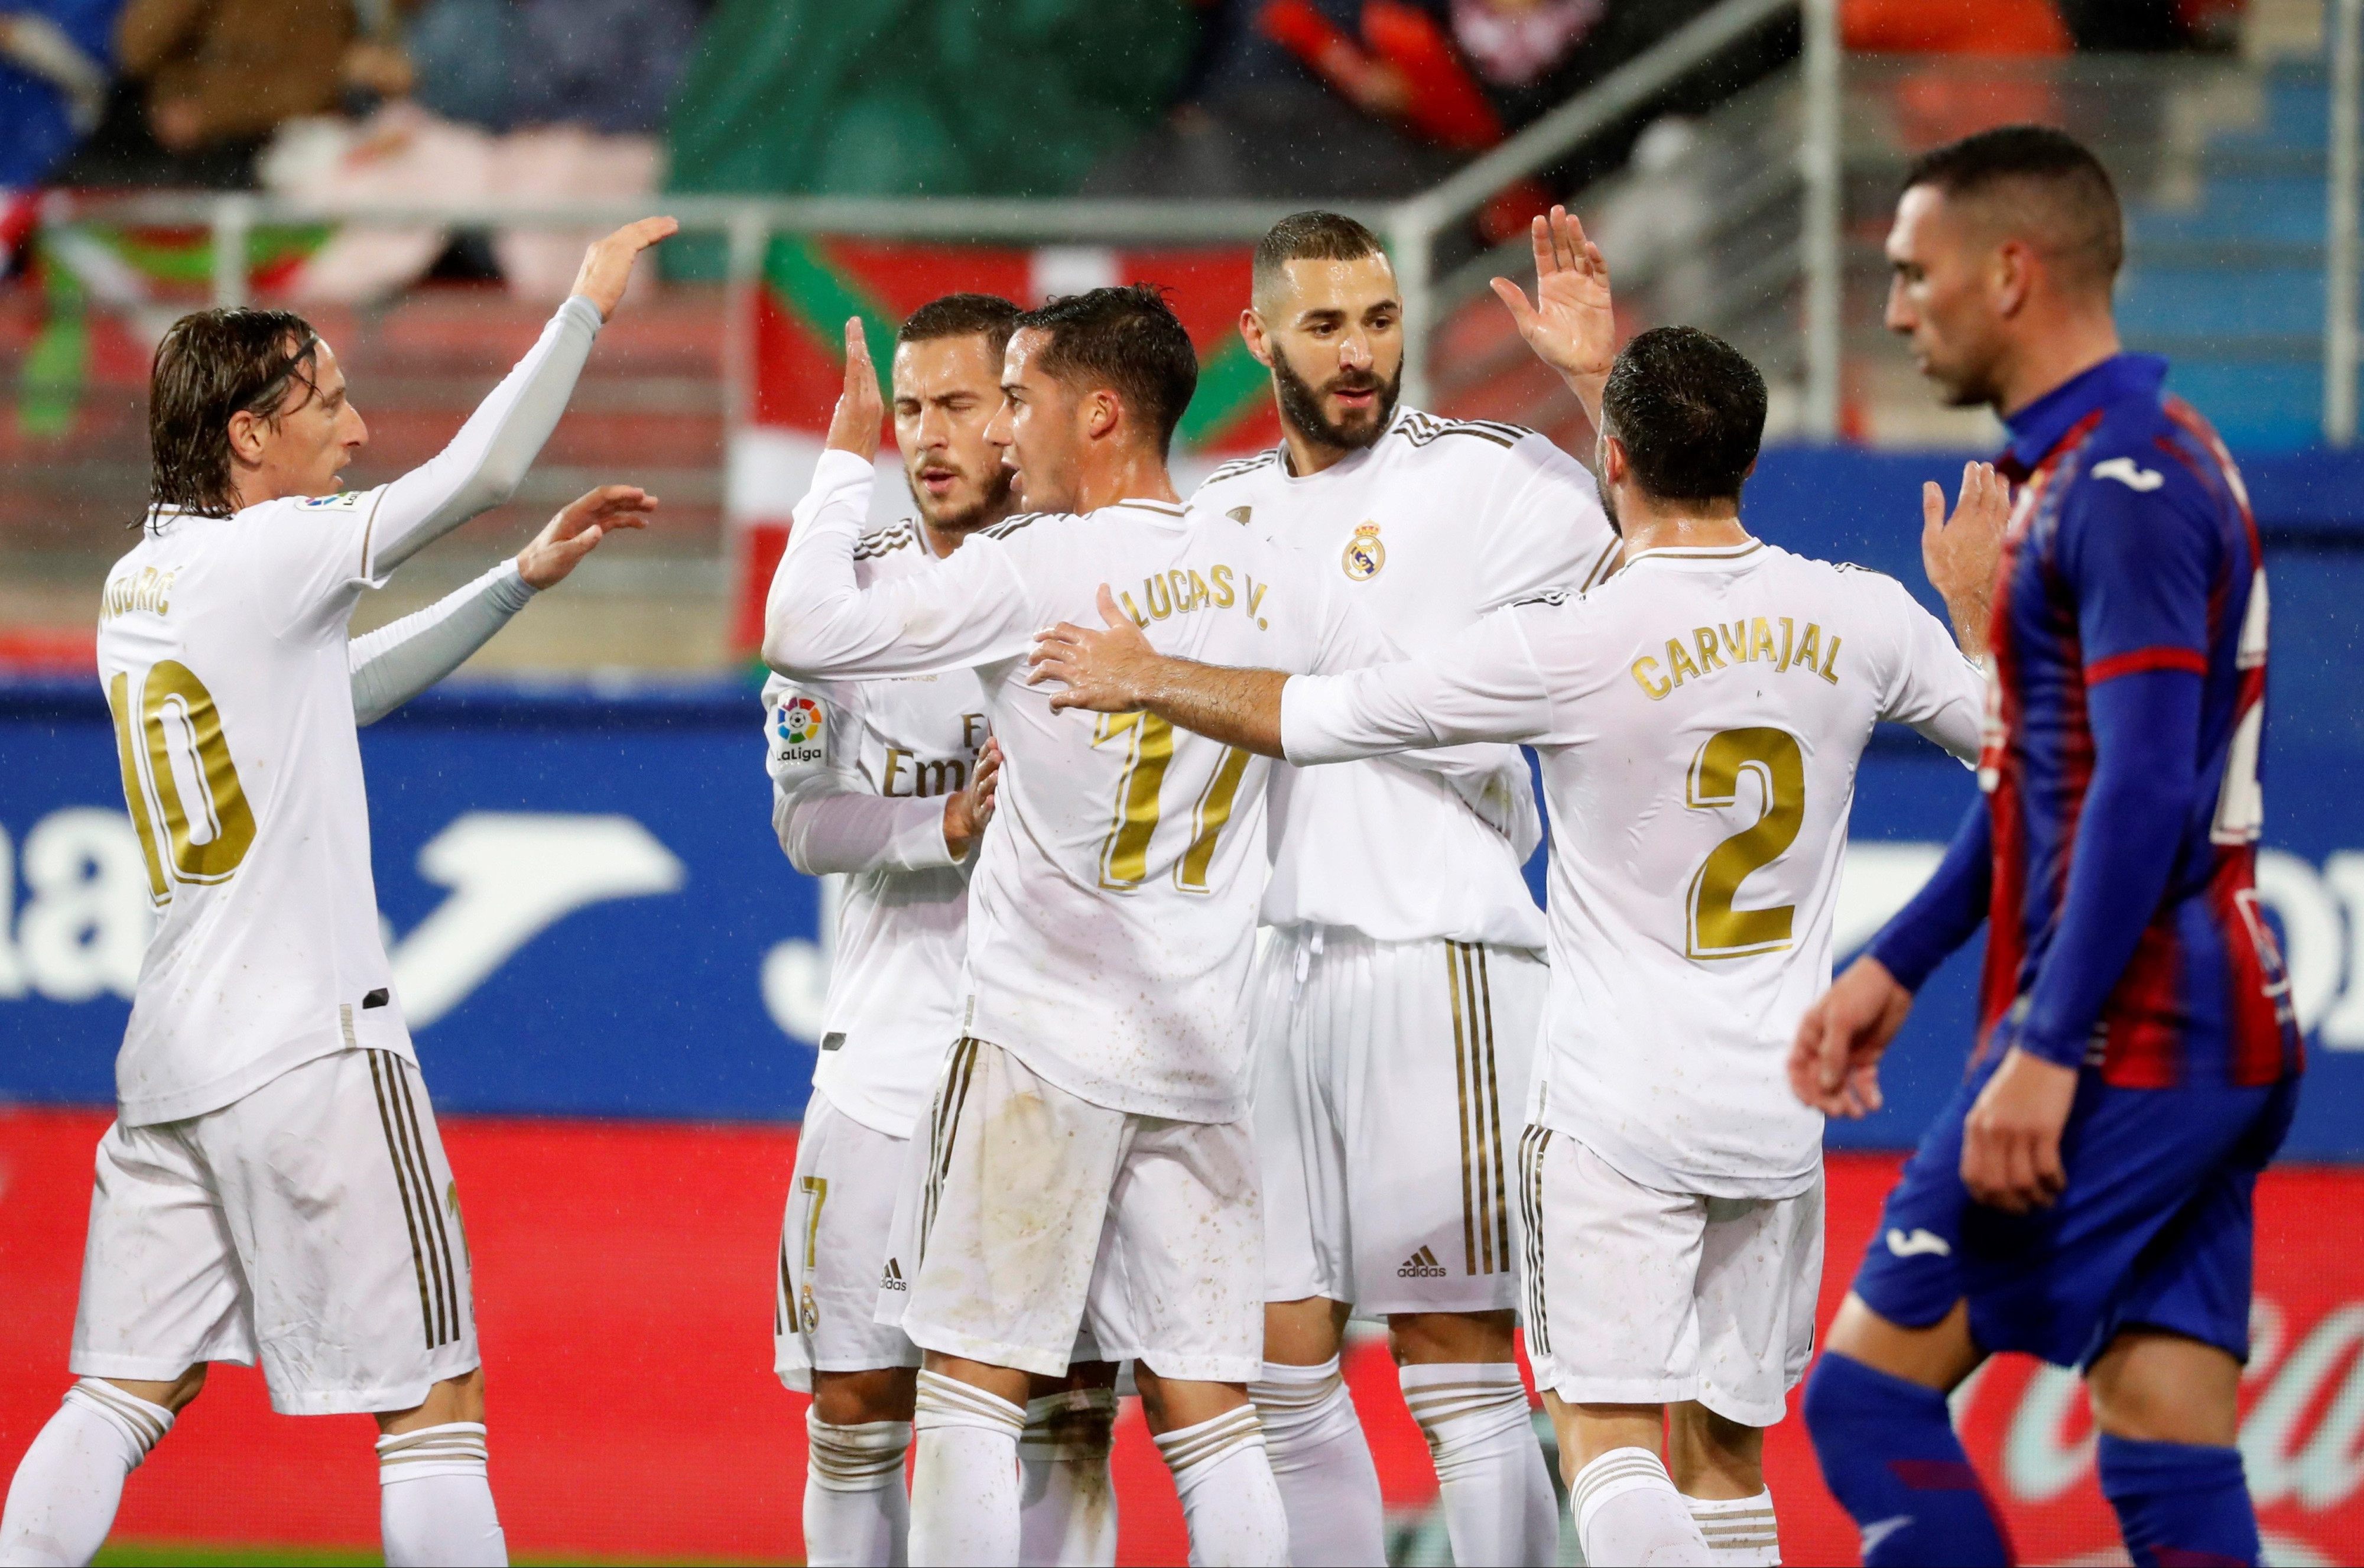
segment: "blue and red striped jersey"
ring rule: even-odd
[[[2271,1084],[2303,1065],[2284,965],[2254,890],[2255,847],[2260,827],[2269,599],[2258,533],[2238,471],[2220,439],[2194,409],[2164,391],[2165,361],[2123,353],[2082,373],[2015,415],[2004,470],[2020,487],[2002,560],[1992,624],[1988,729],[1979,773],[1990,817],[1990,929],[1979,1009],[1980,1054],[2015,1043],[2038,973],[2048,962],[2080,962],[2061,917],[2097,757],[2088,695],[2105,683],[2147,672],[2185,672],[2201,679],[2197,754],[2164,892],[2153,907],[2124,911],[2144,929],[2093,1024],[2085,1057],[2109,1083],[2126,1087]]]

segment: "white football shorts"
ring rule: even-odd
[[[909,1288],[898,1297],[891,1279],[878,1299],[882,1319],[897,1315],[912,1340],[924,1349],[1049,1376],[1063,1373],[1073,1360],[1142,1361],[1163,1377],[1242,1384],[1261,1375],[1262,1233],[1254,1147],[1247,1122],[1198,1123],[1132,1115],[1090,1103],[1039,1077],[1001,1046],[965,1038],[953,1050],[938,1084],[912,1218],[891,1260]]]
[[[385,1050],[348,1050],[296,1066],[226,1107],[182,1120],[133,1128],[114,1124],[100,1140],[70,1370],[80,1375],[169,1383],[196,1362],[255,1363],[259,1353],[275,1411],[299,1415],[401,1411],[422,1404],[432,1385],[479,1366],[469,1259],[453,1179],[417,1066]]]
[[[817,1088],[812,1095],[800,1132],[783,1225],[775,1314],[775,1371],[787,1389],[810,1394],[813,1373],[919,1366],[921,1355],[900,1329],[878,1322],[875,1309],[889,1262],[898,1189],[911,1140],[877,1131],[847,1115]]]
[[[1808,1192],[1783,1199],[1732,1199],[1655,1191],[1627,1178],[1571,1136],[1531,1125],[1522,1137],[1521,1197],[1528,1230],[1526,1334],[1537,1385],[1573,1403],[1653,1404],[1694,1400],[1725,1418],[1759,1429],[1777,1424],[1811,1357],[1823,1259],[1824,1190],[1820,1173]]]
[[[1300,927],[1269,932],[1251,990],[1256,1078],[1253,1118],[1265,1183],[1267,1301],[1319,1296],[1353,1304],[1357,1315],[1508,1310],[1519,1305],[1516,1173],[1510,1169],[1549,989],[1549,966],[1529,951],[1448,940],[1377,941],[1347,929]]]

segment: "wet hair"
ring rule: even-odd
[[[1370,228],[1354,218],[1328,211],[1310,210],[1288,216],[1276,223],[1257,243],[1253,260],[1252,296],[1260,301],[1283,280],[1285,263],[1298,260],[1351,261],[1385,253],[1381,241]]]
[[[998,361],[1022,313],[1017,305],[1000,296],[979,293],[954,293],[931,300],[912,312],[902,323],[894,339],[898,345],[967,336],[986,337]]]
[[[1674,501],[1735,500],[1760,449],[1768,398],[1763,376],[1748,360],[1723,340],[1695,328],[1665,326],[1642,332],[1624,346],[1612,365],[1603,395],[1604,431],[1622,444],[1637,486],[1652,498]]]
[[[1141,284],[1094,289],[1082,294],[1058,297],[1016,317],[1015,328],[1043,332],[1048,340],[1038,361],[1043,371],[1073,389],[1087,392],[1104,388],[1117,392],[1129,416],[1154,436],[1161,457],[1169,450],[1172,435],[1197,388],[1199,363],[1188,333],[1157,285]]]
[[[207,309],[183,317],[165,333],[151,366],[149,417],[151,460],[151,503],[206,516],[227,517],[236,510],[229,428],[231,417],[241,410],[275,426],[291,389],[304,387],[307,400],[317,394],[318,336],[307,320],[288,311],[241,309]]]
[[[2124,260],[2124,221],[2118,198],[2108,172],[2090,150],[2064,131],[2037,125],[2011,125],[1982,131],[1924,152],[1908,166],[1899,191],[1927,184],[1950,200],[1984,204],[2007,228],[2057,263],[2071,281],[2107,291]]]

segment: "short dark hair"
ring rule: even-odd
[[[1016,304],[1000,296],[979,293],[953,293],[923,304],[904,319],[895,337],[898,345],[958,337],[981,336],[987,339],[997,358],[1005,348],[1021,311]]]
[[[1074,388],[1115,390],[1132,416],[1155,433],[1161,456],[1169,451],[1172,435],[1195,391],[1199,372],[1197,356],[1188,333],[1157,285],[1139,284],[1094,289],[1082,294],[1054,298],[1016,317],[1016,328],[1043,331],[1049,340],[1040,361],[1043,371]]]
[[[1755,365],[1723,340],[1692,327],[1661,327],[1640,333],[1616,356],[1603,393],[1604,433],[1614,436],[1624,449],[1638,488],[1653,498],[1674,501],[1736,500],[1759,450],[1768,405],[1766,383]]]
[[[240,410],[274,421],[290,389],[300,384],[315,395],[318,338],[306,319],[288,311],[216,308],[184,315],[164,334],[152,361],[149,416],[151,454],[151,503],[211,517],[229,517],[236,508],[228,425]]]
[[[1257,243],[1253,256],[1252,295],[1259,299],[1282,278],[1285,262],[1300,260],[1350,261],[1385,253],[1381,241],[1370,228],[1354,218],[1328,211],[1310,210],[1289,215],[1276,223]]]
[[[2119,201],[2109,173],[2091,150],[2068,133],[2047,127],[2021,123],[1981,131],[1922,153],[1908,166],[1899,192],[1927,184],[1952,200],[1994,200],[2014,228],[2039,249],[2106,291],[2124,259],[2124,223]]]

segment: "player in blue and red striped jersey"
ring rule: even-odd
[[[1990,925],[1977,1047],[1966,1082],[1906,1168],[1811,1380],[1804,1408],[1827,1482],[1861,1527],[1867,1563],[2008,1562],[2010,1544],[1950,1426],[1945,1396],[1992,1352],[2021,1350],[2085,1373],[2093,1406],[2101,1480],[2135,1562],[2255,1562],[2258,1530],[2235,1440],[2250,1301],[2253,1185],[2287,1129],[2303,1061],[2281,962],[2254,892],[2268,616],[2258,539],[2235,464],[2200,415],[2164,391],[2165,361],[2120,351],[2109,297],[2123,250],[2120,212],[2107,175],[2088,151],[2059,131],[2013,126],[1925,153],[1909,171],[1888,246],[1894,272],[1887,319],[1957,405],[1990,404],[2013,432],[2003,468],[2021,488],[1992,583],[1989,725],[1976,804],[1933,880],[1806,1016],[1791,1062],[1797,1093],[1834,1115],[1878,1108],[1877,1062],[1926,976],[1984,922]]]

